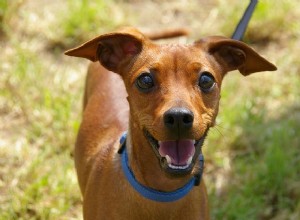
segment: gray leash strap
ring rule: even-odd
[[[249,22],[256,6],[258,2],[258,0],[251,0],[242,17],[240,20],[240,21],[236,27],[236,28],[231,38],[237,40],[241,40],[243,37]]]

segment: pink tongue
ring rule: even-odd
[[[171,162],[173,165],[182,166],[187,165],[188,159],[192,156],[193,156],[195,152],[194,141],[192,140],[181,140],[177,141],[163,141],[159,142],[159,152],[162,157],[164,157],[167,155],[171,158]]]

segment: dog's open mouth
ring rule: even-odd
[[[160,162],[161,167],[169,174],[178,175],[183,175],[187,174],[191,172],[194,166],[201,151],[201,145],[202,147],[207,132],[198,140],[187,139],[170,141],[159,141],[154,138],[148,131],[145,131],[145,135],[153,149]]]

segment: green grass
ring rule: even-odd
[[[22,48],[16,43],[10,42],[15,50],[13,55],[7,58],[8,65],[4,75],[2,75],[1,92],[1,112],[6,112],[3,119],[10,123],[18,123],[17,127],[3,126],[10,139],[0,147],[1,162],[2,166],[0,191],[3,198],[0,209],[0,219],[56,219],[66,213],[76,216],[81,216],[71,211],[75,206],[80,204],[80,195],[73,192],[78,191],[72,156],[72,146],[75,140],[74,136],[79,126],[79,111],[81,103],[77,101],[81,96],[79,91],[74,91],[68,75],[55,67],[50,73],[46,70],[50,67],[40,59],[40,55],[33,52],[26,47]]]
[[[7,11],[8,5],[8,0],[4,0],[0,2],[0,33],[3,33],[4,31],[4,18]]]
[[[66,5],[69,12],[67,14],[65,9],[60,11],[57,21],[53,23],[52,28],[56,29],[56,31],[50,34],[53,46],[58,46],[66,48],[80,44],[100,34],[111,30],[117,26],[122,25],[124,20],[122,17],[117,16],[116,10],[118,10],[118,6],[112,1],[97,0],[93,1],[85,0],[77,0],[79,1],[68,0]],[[58,30],[55,28],[60,27]]]
[[[261,109],[259,113],[252,114],[251,111],[258,103],[249,108],[246,100],[244,108],[239,108],[240,113],[236,112],[234,114],[237,119],[234,123],[235,128],[221,132],[224,137],[234,135],[228,148],[222,151],[227,150],[231,161],[231,171],[223,178],[227,178],[228,183],[224,190],[224,194],[220,196],[211,194],[211,199],[213,206],[217,207],[213,212],[216,219],[271,219],[282,214],[299,216],[299,211],[300,201],[295,198],[299,198],[299,191],[296,187],[300,180],[297,174],[300,172],[298,149],[300,145],[300,115],[298,111],[300,106],[293,106],[289,107],[275,119],[269,119],[265,110]],[[236,127],[241,127],[242,132],[236,136],[235,129],[240,130]],[[221,117],[227,117],[226,112],[221,114]],[[217,139],[207,147],[213,146]],[[219,149],[214,148],[215,151]]]
[[[6,36],[0,40],[2,51],[0,73],[0,219],[81,219],[81,198],[73,162],[73,148],[80,121],[84,80],[87,62],[83,60],[63,56],[63,48],[73,46],[99,34],[131,21],[134,25],[143,26],[148,16],[148,25],[156,20],[158,26],[167,26],[178,20],[193,27],[193,35],[204,34],[222,34],[230,36],[247,2],[234,0],[230,8],[225,0],[214,1],[212,5],[201,8],[198,1],[191,1],[191,5],[172,2],[142,2],[139,9],[128,1],[66,1],[54,1],[45,8],[36,2],[28,1],[15,1],[11,5],[6,1],[0,2],[0,25]],[[247,42],[278,66],[278,72],[260,73],[245,77],[236,72],[229,73],[223,84],[220,111],[217,121],[217,126],[211,130],[205,146],[206,169],[205,178],[209,193],[212,219],[223,220],[266,220],[292,220],[300,218],[300,158],[299,154],[300,138],[300,69],[299,52],[300,40],[299,36],[300,5],[297,0],[281,1],[261,0],[244,38]],[[175,13],[169,13],[165,7],[170,7]],[[212,13],[208,15],[207,7],[211,7]],[[158,14],[163,17],[160,22]],[[165,13],[157,13],[160,9]],[[172,23],[164,23],[167,19]]]

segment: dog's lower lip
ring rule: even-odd
[[[156,140],[149,132],[145,130],[145,135],[147,138],[154,151],[160,162],[162,168],[169,173],[180,174],[188,173],[188,172],[192,170],[193,165],[197,159],[195,155],[196,153],[191,154],[184,164],[173,164],[169,155],[163,155],[163,156],[159,153],[160,143],[161,141]],[[194,142],[193,143],[193,144],[195,148],[196,149],[203,138],[204,136],[197,140],[189,140]]]

